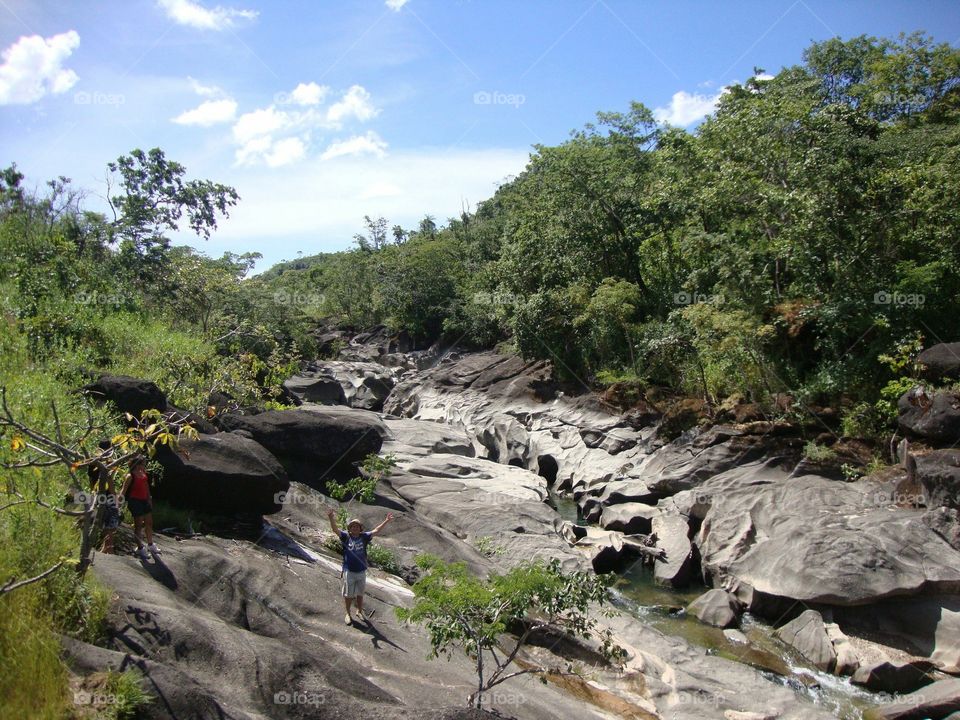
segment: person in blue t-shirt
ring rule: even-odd
[[[355,600],[359,619],[366,619],[363,608],[363,596],[365,588],[366,571],[368,566],[366,550],[373,537],[383,529],[393,518],[393,513],[388,513],[384,521],[370,531],[364,532],[361,521],[355,518],[347,522],[347,531],[339,530],[337,523],[335,510],[329,509],[328,516],[333,533],[339,537],[343,548],[343,566],[342,570],[343,580],[342,594],[344,599],[346,612],[344,622],[348,625],[352,624],[351,607]]]

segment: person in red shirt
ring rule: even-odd
[[[160,550],[153,541],[152,504],[152,499],[146,467],[146,460],[142,457],[137,457],[132,461],[130,473],[126,477],[120,494],[120,498],[126,498],[127,504],[134,519],[134,529],[138,547],[136,553],[141,560],[147,560],[147,554],[141,539],[141,532],[145,531],[149,552],[155,556],[159,554]]]

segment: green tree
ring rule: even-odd
[[[474,662],[477,674],[477,689],[468,697],[468,705],[481,709],[485,693],[512,678],[526,674],[549,675],[582,675],[571,661],[563,667],[548,667],[531,658],[525,658],[520,669],[513,667],[525,645],[540,633],[557,632],[587,639],[598,637],[603,655],[608,661],[618,659],[622,651],[614,645],[610,631],[599,629],[599,623],[590,615],[591,605],[605,603],[607,592],[603,579],[588,572],[564,573],[555,559],[549,563],[525,563],[503,574],[494,574],[487,581],[471,576],[464,563],[448,564],[433,556],[420,556],[417,562],[423,573],[413,587],[416,599],[412,608],[396,608],[398,619],[424,625],[429,632],[434,658],[461,650]]]

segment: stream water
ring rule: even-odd
[[[720,629],[709,626],[686,614],[684,608],[705,591],[706,587],[674,589],[655,584],[651,570],[638,562],[622,573],[613,586],[614,605],[666,635],[682,638],[694,646],[704,648],[706,652],[754,667],[770,680],[793,690],[801,701],[812,703],[830,712],[841,720],[861,720],[866,709],[877,705],[882,697],[852,685],[848,678],[841,678],[814,668],[774,636],[772,626],[748,614],[742,618],[740,630],[749,640],[748,645],[730,638]],[[570,497],[551,492],[548,501],[562,519],[578,522],[582,521],[577,503]]]

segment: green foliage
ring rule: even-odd
[[[377,484],[390,475],[396,464],[395,458],[391,455],[381,457],[373,452],[364,458],[358,475],[345,483],[341,483],[334,480],[328,481],[327,485],[330,496],[338,500],[349,503],[355,500],[365,504],[373,501]],[[341,524],[345,527],[346,523],[344,520]]]
[[[142,688],[143,676],[138,670],[132,669],[122,672],[109,672],[103,688],[111,701],[106,708],[106,720],[132,720],[138,716],[138,711],[145,705],[153,701],[153,697]]]
[[[836,457],[836,453],[830,448],[816,444],[814,441],[808,441],[803,448],[803,454],[805,458],[814,462],[828,462],[832,460]]]
[[[476,549],[483,555],[489,558],[503,555],[506,549],[504,546],[496,543],[492,537],[486,536],[481,536],[476,538],[475,545]]]
[[[555,559],[549,563],[524,563],[503,574],[494,574],[487,581],[471,575],[463,562],[448,564],[433,556],[424,555],[417,562],[423,573],[413,587],[416,599],[412,608],[396,608],[396,614],[400,620],[424,625],[429,632],[433,658],[462,651],[476,664],[478,685],[467,703],[481,708],[484,693],[512,677],[529,673],[544,675],[554,673],[579,674],[571,662],[564,669],[541,666],[528,659],[523,670],[509,670],[525,643],[537,632],[549,629],[588,639],[598,633],[604,655],[609,659],[619,657],[620,649],[614,646],[609,632],[597,632],[597,621],[588,614],[592,603],[603,604],[608,596],[604,580],[591,573],[564,574]],[[519,633],[511,641],[503,638],[508,632]]]

